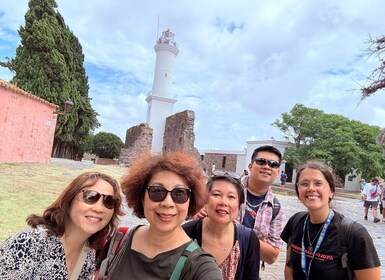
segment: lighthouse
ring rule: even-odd
[[[152,146],[151,153],[162,153],[163,140],[166,118],[173,114],[173,107],[177,100],[175,95],[172,92],[172,86],[174,74],[174,67],[176,56],[180,53],[174,40],[174,34],[169,29],[161,33],[163,34],[157,41],[154,47],[156,54],[156,61],[154,75],[153,87],[146,99],[147,104],[148,102],[147,115],[147,123],[153,130]]]

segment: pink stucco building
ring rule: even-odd
[[[18,88],[14,85],[0,79],[0,163],[34,162],[41,163],[46,163],[50,162],[57,117],[53,112],[59,107],[25,91]]]

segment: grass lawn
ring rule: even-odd
[[[119,181],[128,168],[114,165],[104,166],[78,162],[67,160],[61,160],[53,159],[50,164],[0,164],[0,242],[4,241],[7,237],[23,228],[27,226],[25,221],[29,214],[42,214],[45,208],[51,204],[59,195],[64,188],[78,175],[87,171],[97,171],[105,173],[112,176]]]

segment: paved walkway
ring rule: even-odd
[[[336,197],[332,203],[332,207],[337,211],[363,224],[372,237],[381,261],[381,270],[382,279],[385,279],[385,222],[382,222],[382,214],[381,217],[381,222],[374,224],[371,212],[369,214],[369,220],[365,221],[363,218],[363,209],[361,200],[341,197]],[[273,265],[266,265],[266,269],[261,274],[262,280],[273,279],[284,279],[284,275],[283,273],[286,255],[286,245],[284,244],[278,259]],[[277,196],[285,210],[287,219],[288,218],[298,211],[305,210],[304,206],[299,202],[295,196],[277,194]],[[138,219],[132,216],[129,210],[127,214],[122,221],[122,224],[128,226],[133,226],[138,224],[145,223],[145,220]]]

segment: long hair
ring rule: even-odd
[[[117,228],[119,220],[119,216],[123,215],[121,194],[118,182],[108,175],[97,172],[87,172],[78,176],[73,180],[53,203],[47,207],[41,216],[33,214],[28,217],[26,221],[29,226],[35,228],[39,225],[43,225],[47,229],[48,235],[62,236],[66,232],[66,227],[70,221],[70,212],[74,199],[79,192],[86,187],[92,186],[100,179],[109,183],[113,188],[115,197],[117,197],[118,201],[115,206],[112,218],[104,228],[90,236],[88,240],[91,247],[97,249],[101,247],[104,238],[108,233]]]

